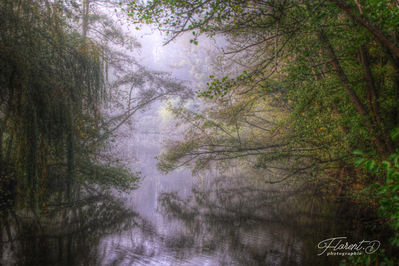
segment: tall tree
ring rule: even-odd
[[[317,168],[336,168],[347,164],[347,159],[355,148],[369,151],[376,156],[385,157],[397,147],[388,134],[398,123],[398,104],[394,101],[398,94],[398,76],[395,51],[398,44],[396,39],[398,6],[389,1],[286,1],[282,0],[266,1],[159,1],[145,3],[131,2],[129,11],[134,23],[147,23],[154,24],[168,35],[166,43],[185,33],[193,34],[191,42],[195,44],[202,33],[209,36],[222,35],[231,46],[224,50],[225,61],[236,66],[231,73],[212,76],[207,89],[199,95],[212,99],[209,104],[221,114],[229,101],[240,113],[253,112],[253,105],[243,103],[254,97],[262,107],[261,99],[268,98],[274,101],[286,115],[274,126],[260,120],[251,126],[254,131],[257,127],[268,129],[262,133],[263,145],[243,146],[242,143],[254,143],[251,139],[243,140],[242,121],[235,126],[237,138],[233,153],[252,154],[251,150],[258,147],[271,147],[275,144],[287,144],[287,148],[276,147],[273,153],[281,155],[307,158],[307,164]],[[164,157],[174,161],[186,162],[184,155],[215,154],[215,146],[206,147],[210,141],[206,136],[210,131],[209,122],[201,125],[202,134],[197,124],[192,130],[201,135],[185,154],[183,148],[180,153]],[[215,115],[212,124],[216,126],[238,118],[235,112],[230,112],[230,116]],[[269,158],[277,158],[264,151],[258,154],[262,166]],[[285,141],[273,143],[271,138],[277,130]],[[237,69],[245,68],[246,72],[237,74]],[[233,143],[225,140],[223,146],[227,147]],[[263,109],[268,108],[269,100],[263,103]],[[268,122],[267,116],[261,116]]]

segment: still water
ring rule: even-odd
[[[166,139],[172,136],[173,131],[162,130],[157,112],[147,112],[138,119],[137,131],[120,145],[118,152],[124,156],[136,158],[133,168],[141,171],[144,177],[137,190],[122,194],[116,193],[105,195],[88,194],[73,206],[63,205],[50,209],[45,218],[38,218],[15,215],[9,219],[8,230],[3,229],[1,247],[1,265],[338,265],[342,257],[318,256],[317,244],[324,239],[344,235],[354,242],[366,238],[352,221],[336,215],[337,207],[324,199],[312,197],[305,191],[294,192],[282,186],[266,185],[261,173],[253,173],[242,166],[234,165],[222,172],[214,168],[206,170],[194,176],[189,169],[180,169],[164,176],[156,168],[156,159]]]

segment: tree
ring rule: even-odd
[[[0,45],[3,52],[0,59],[1,68],[0,135],[1,200],[6,209],[13,207],[7,202],[14,202],[15,195],[19,196],[20,208],[29,207],[34,210],[45,209],[48,199],[70,200],[79,194],[80,188],[89,184],[99,185],[104,189],[111,187],[126,189],[134,188],[139,175],[127,170],[110,152],[112,138],[116,136],[118,129],[133,117],[135,113],[157,100],[170,96],[182,96],[186,94],[185,87],[162,73],[151,71],[140,65],[133,57],[132,50],[141,46],[133,38],[129,38],[106,12],[119,5],[113,1],[86,0],[80,3],[73,1],[5,1],[1,2],[1,36]]]
[[[373,9],[377,4],[368,3],[362,7],[369,12],[361,14],[355,2],[335,1],[326,2],[322,1],[277,1],[172,1],[153,1],[141,4],[135,2],[130,4],[130,14],[134,23],[144,22],[156,24],[159,29],[169,34],[167,42],[186,32],[192,32],[194,44],[200,34],[222,35],[230,42],[230,49],[225,51],[225,56],[233,59],[247,71],[232,78],[226,72],[219,78],[212,78],[207,90],[199,95],[211,98],[221,98],[234,95],[234,102],[239,102],[250,94],[259,98],[268,97],[271,91],[279,94],[280,108],[291,117],[285,120],[287,127],[285,134],[292,146],[313,150],[311,157],[322,162],[327,161],[343,161],[353,149],[360,146],[375,151],[381,156],[387,156],[396,146],[391,142],[388,132],[394,128],[398,118],[398,106],[390,100],[397,94],[397,77],[395,59],[395,49],[398,45],[391,39],[395,34],[396,13],[399,9],[392,3],[384,3],[380,9]],[[381,23],[381,16],[389,16],[390,23]],[[343,148],[335,149],[335,143],[341,143]],[[377,57],[385,59],[378,62]],[[339,37],[335,32],[343,33]],[[360,138],[366,144],[359,143]],[[223,101],[216,100],[219,104]],[[379,80],[378,86],[375,80]]]
[[[131,2],[129,13],[134,23],[152,23],[168,34],[167,43],[185,33],[192,33],[194,45],[198,40],[198,36],[202,34],[223,36],[230,46],[223,55],[227,64],[233,65],[231,73],[216,73],[210,77],[207,89],[199,93],[207,107],[203,112],[194,114],[182,109],[176,110],[177,114],[192,124],[185,140],[170,146],[169,151],[160,156],[160,168],[166,171],[195,160],[200,167],[204,162],[253,157],[252,165],[270,170],[281,165],[288,167],[288,177],[304,173],[305,181],[334,184],[327,189],[333,197],[347,196],[353,200],[354,194],[367,193],[367,203],[380,201],[391,204],[390,195],[377,194],[369,185],[378,182],[386,183],[386,177],[380,173],[367,174],[354,167],[354,151],[359,148],[371,162],[387,161],[389,155],[397,156],[398,139],[391,139],[390,132],[396,132],[399,124],[399,105],[397,100],[399,95],[399,43],[397,38],[399,25],[399,7],[397,1],[338,0],[320,1],[289,1],[283,0],[261,1],[169,1],[157,0],[143,3]],[[275,107],[272,112],[265,112],[256,120],[248,121],[248,117],[258,116],[260,110],[265,110]],[[381,216],[397,221],[398,215],[386,211]],[[273,115],[278,118],[270,123],[269,117]],[[399,182],[390,180],[391,188]]]

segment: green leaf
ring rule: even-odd
[[[380,168],[378,165],[376,165],[372,168],[371,172],[374,174],[376,174]]]
[[[376,163],[372,160],[368,161],[366,164],[366,168],[370,171],[372,171],[373,168],[375,164]]]
[[[355,165],[358,166],[362,165],[366,160],[365,158],[360,158],[355,161]]]
[[[384,166],[385,170],[389,170],[387,169],[391,168],[391,163],[387,161],[383,161],[382,164]]]
[[[398,127],[394,129],[393,129],[391,133],[391,136],[393,140],[396,140],[399,136],[399,127]]]
[[[353,154],[356,155],[360,155],[361,156],[365,154],[361,151],[357,149],[353,151]]]

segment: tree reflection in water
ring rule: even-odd
[[[100,248],[100,242],[105,236],[121,232],[144,223],[136,213],[128,210],[123,206],[123,202],[109,195],[91,194],[82,199],[77,199],[69,203],[49,205],[46,214],[36,216],[30,213],[12,213],[4,224],[5,230],[10,232],[9,237],[3,238],[1,249],[1,261],[7,264],[28,265],[101,265],[105,255]]]
[[[307,243],[304,237],[311,229],[313,235],[326,219],[330,218],[327,213],[316,212],[317,201],[312,201],[305,202],[300,199],[305,191],[309,191],[309,187],[298,189],[294,191],[282,191],[280,187],[276,186],[253,187],[239,182],[247,179],[237,176],[232,184],[232,177],[221,177],[211,182],[208,187],[193,189],[193,197],[188,200],[184,200],[178,197],[176,193],[164,193],[159,198],[165,214],[171,218],[178,219],[184,224],[184,229],[182,229],[180,242],[184,240],[189,243],[199,243],[204,252],[218,254],[219,265],[310,265],[305,262],[304,251],[309,249],[308,244],[315,246],[317,237]],[[314,208],[312,213],[306,211],[308,203]],[[316,253],[310,256],[315,258]]]
[[[69,204],[55,204],[48,206],[46,214],[39,217],[26,214],[13,214],[7,219],[3,219],[3,228],[1,248],[2,253],[1,262],[10,264],[27,265],[337,265],[341,257],[318,256],[317,243],[324,239],[336,236],[345,236],[354,240],[368,239],[371,237],[358,234],[363,229],[353,230],[349,221],[335,216],[337,208],[333,203],[316,195],[321,188],[317,186],[303,186],[293,190],[288,186],[248,183],[248,179],[238,175],[234,177],[230,176],[212,177],[206,181],[195,185],[190,196],[186,198],[175,192],[162,193],[158,198],[158,217],[152,217],[150,222],[125,206],[125,201],[110,195],[87,193]]]
[[[183,198],[177,193],[162,193],[158,199],[160,206],[159,211],[171,225],[163,236],[158,234],[150,241],[142,240],[141,245],[134,239],[130,245],[122,245],[118,247],[118,253],[109,264],[118,265],[150,264],[155,265],[336,265],[341,258],[335,257],[318,256],[317,243],[324,239],[337,235],[344,235],[351,239],[356,233],[350,230],[347,222],[334,218],[334,203],[329,208],[327,200],[309,196],[320,189],[316,186],[303,186],[295,190],[289,190],[280,186],[244,184],[242,180],[249,180],[238,176],[234,179],[230,176],[213,179],[206,185],[197,186],[193,189],[191,198]]]

